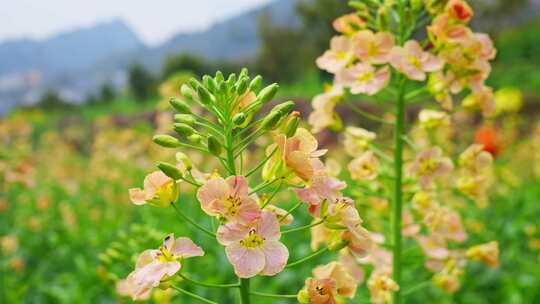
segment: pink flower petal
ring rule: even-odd
[[[230,196],[231,195],[235,197],[241,197],[248,196],[248,184],[246,179],[242,176],[231,176],[226,180],[231,190]]]
[[[173,246],[172,245],[171,253],[176,256],[180,256],[184,258],[186,258],[198,256],[203,256],[205,252],[190,239],[185,237],[181,237],[176,239]]]
[[[252,249],[244,247],[238,243],[233,243],[226,247],[226,253],[227,257],[233,266],[236,275],[241,278],[249,278],[255,276],[263,270],[265,266],[265,256],[262,250],[258,249]]]
[[[265,257],[266,261],[265,266],[260,275],[271,276],[275,275],[283,270],[287,263],[288,258],[289,254],[287,247],[280,242],[276,241],[270,241],[266,240],[263,246],[263,250]]]
[[[230,193],[229,187],[226,181],[222,178],[213,178],[205,183],[202,187],[200,187],[197,193],[197,197],[201,204],[202,209],[209,215],[216,215],[215,209],[216,207],[211,205],[215,204],[215,201],[220,201],[227,197]]]
[[[274,213],[267,211],[263,212],[260,220],[257,224],[257,233],[261,235],[266,241],[275,241],[279,240],[280,236],[281,236],[279,223]]]
[[[225,246],[229,245],[233,243],[238,242],[248,235],[250,228],[249,226],[241,225],[237,223],[230,223],[225,225],[221,225],[218,229],[217,234],[217,239],[219,243]]]

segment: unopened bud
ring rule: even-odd
[[[272,100],[276,94],[279,88],[279,84],[274,83],[262,89],[258,95],[258,100],[261,104],[265,104]]]
[[[178,123],[183,123],[192,126],[194,123],[195,125],[196,120],[194,116],[189,114],[177,114],[175,115],[174,116],[174,121]]]
[[[191,170],[193,166],[192,165],[191,161],[188,156],[185,153],[179,152],[175,155],[177,161],[182,163],[186,169],[187,171]]]
[[[207,142],[209,152],[214,155],[217,156],[219,156],[220,155],[222,150],[222,146],[218,140],[212,135],[209,135],[207,141],[208,139],[208,144]]]
[[[247,91],[248,87],[248,78],[246,77],[242,77],[239,81],[236,88],[236,91],[238,95],[242,95],[243,94]]]
[[[176,181],[177,180],[181,179],[183,176],[179,169],[175,166],[171,164],[164,162],[159,162],[157,166],[165,175]]]
[[[282,117],[282,114],[278,111],[271,111],[263,120],[261,124],[261,128],[264,130],[272,130],[276,128],[277,128],[278,124]]]
[[[197,89],[203,85],[196,79],[194,78],[191,78],[188,82],[192,89],[196,91],[199,90]]]
[[[287,115],[290,113],[291,113],[295,106],[295,103],[292,101],[289,101],[282,103],[275,106],[271,111],[276,111],[281,113],[283,117],[284,116]]]
[[[381,31],[385,31],[389,30],[390,24],[390,14],[389,9],[387,6],[383,5],[378,9],[377,14],[377,18],[376,20],[378,28]]]
[[[202,140],[202,136],[198,134],[193,134],[187,137],[190,142],[193,143],[200,143]]]
[[[181,144],[179,140],[172,136],[168,135],[155,135],[153,138],[153,142],[163,147],[170,148],[176,148],[181,146]]]
[[[239,126],[243,124],[246,120],[247,117],[244,112],[243,114],[241,111],[241,113],[237,113],[233,118],[233,123],[237,126]]]
[[[249,85],[249,91],[257,91],[260,87],[262,84],[262,80],[263,82],[262,76],[259,75],[252,79],[252,80]]]
[[[285,127],[285,133],[287,137],[291,137],[295,134],[300,122],[300,113],[296,111],[292,112],[290,116],[291,116],[287,122],[287,123]]]
[[[180,89],[180,92],[183,97],[187,100],[190,101],[194,99],[194,96],[193,96],[195,92],[194,91],[189,85],[185,84],[183,84]]]
[[[207,75],[206,75],[204,76],[203,77],[203,82],[208,89],[212,92],[216,92],[217,91],[217,87],[216,83],[213,78]]]
[[[185,102],[176,98],[171,98],[169,102],[172,107],[177,111],[183,114],[191,114],[192,112],[188,104]]]
[[[222,72],[221,71],[217,71],[215,75],[215,78],[214,78],[217,84],[219,84],[224,81],[224,77]]]
[[[242,68],[240,73],[239,75],[239,79],[244,77],[248,77],[249,71],[248,73],[248,69],[244,67],[245,68]]]
[[[194,133],[197,133],[197,131],[190,126],[184,123],[176,123],[172,125],[175,132],[183,136],[187,137]]]
[[[227,82],[226,82],[228,87],[233,87],[236,82],[237,78],[236,79],[236,75],[237,74],[234,73],[230,74],[227,80]]]
[[[199,97],[202,104],[207,105],[212,103],[213,101],[213,97],[210,93],[205,87],[201,86],[200,85],[197,89],[197,92]]]

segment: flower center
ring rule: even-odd
[[[437,168],[439,164],[437,160],[431,159],[427,159],[429,160],[425,160],[421,163],[420,170],[422,174],[428,174],[434,172]]]
[[[375,75],[375,73],[373,72],[367,72],[358,76],[357,80],[361,83],[365,83],[371,80]]]
[[[335,58],[338,60],[342,60],[346,59],[347,55],[347,52],[343,51],[337,51],[335,54]]]
[[[413,65],[415,68],[420,69],[421,67],[421,63],[419,59],[415,56],[408,56],[407,59],[411,65]]]
[[[224,204],[225,206],[229,215],[234,216],[238,214],[238,211],[240,206],[242,202],[241,202],[240,198],[231,196],[229,196],[225,199]]]
[[[240,244],[245,247],[250,248],[257,248],[262,246],[264,242],[264,238],[257,234],[255,230],[250,230],[249,235],[240,241]]]

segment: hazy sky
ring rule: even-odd
[[[44,38],[59,32],[92,25],[100,21],[106,21],[119,17],[128,23],[146,43],[153,44],[160,43],[179,31],[187,31],[205,28],[215,22],[268,2],[272,0],[5,0],[0,6],[0,42],[7,39],[24,37],[37,38]]]

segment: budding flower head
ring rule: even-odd
[[[132,202],[137,205],[147,204],[158,207],[167,207],[172,203],[176,201],[178,197],[178,189],[175,181],[161,171],[155,171],[144,178],[144,188],[135,188],[129,189],[129,194]],[[166,168],[167,171],[170,168]]]
[[[156,135],[153,137],[153,141],[157,144],[163,147],[170,148],[176,148],[181,146],[181,144],[179,140],[172,136],[168,135]]]

